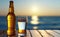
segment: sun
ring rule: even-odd
[[[32,8],[32,12],[37,12],[38,10],[37,6],[33,6]]]

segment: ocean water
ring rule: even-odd
[[[27,16],[28,22],[26,28],[26,29],[31,30],[37,29],[40,30],[42,29],[43,30],[47,29],[45,30],[57,30],[55,29],[60,30],[60,16],[38,16],[37,15],[38,19],[37,21],[40,23],[36,24],[32,24],[31,21],[32,21],[32,17],[31,16]],[[7,21],[6,16],[0,16],[0,30],[7,30]],[[16,16],[16,28],[18,31],[18,19],[24,17],[22,18],[26,18],[26,16]],[[36,19],[36,18],[35,17],[35,19]]]

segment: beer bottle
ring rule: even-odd
[[[15,22],[16,18],[15,20],[14,8],[14,2],[11,0],[10,3],[9,8],[9,12],[7,16],[7,23],[8,27],[7,34],[10,35],[15,35]]]

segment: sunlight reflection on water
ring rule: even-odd
[[[39,23],[38,19],[39,21],[38,16],[31,16],[32,21],[31,19],[31,24],[39,24]]]
[[[38,27],[36,26],[34,26],[33,29],[38,29]]]

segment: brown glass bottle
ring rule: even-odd
[[[14,2],[12,1],[10,1],[9,10],[9,12],[7,16],[7,23],[8,27],[7,34],[10,35],[15,35],[15,22],[16,18],[15,20],[14,8]]]

